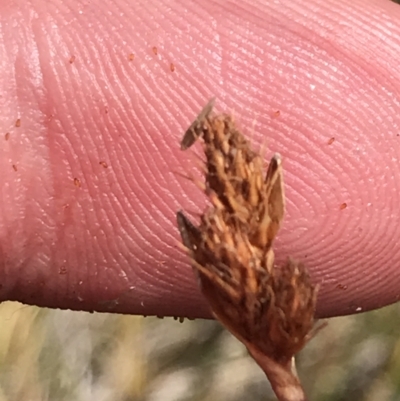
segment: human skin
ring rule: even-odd
[[[305,263],[319,289],[317,317],[356,313],[396,302],[400,295],[400,171],[400,71],[397,64],[400,51],[400,6],[385,0],[332,1],[322,0],[267,2],[263,1],[213,2],[104,0],[100,2],[60,1],[4,1],[0,2],[0,162],[2,195],[0,201],[0,300],[14,300],[42,306],[150,315],[209,317],[209,310],[197,287],[188,258],[180,247],[175,215],[180,208],[194,217],[205,208],[206,198],[186,175],[200,179],[200,145],[183,153],[178,146],[183,133],[210,97],[217,96],[216,111],[233,113],[240,128],[268,158],[276,151],[282,155],[286,189],[287,213],[274,247],[278,265],[290,256]]]

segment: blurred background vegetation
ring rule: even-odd
[[[0,304],[0,401],[92,401],[184,401],[188,400],[261,401],[275,400],[268,383],[263,374],[248,355],[244,347],[215,321],[200,320],[179,322],[171,318],[164,319],[41,309],[10,302]],[[330,319],[328,325],[308,345],[298,358],[298,370],[310,399],[314,401],[392,401],[400,399],[400,303],[383,309],[354,316]]]

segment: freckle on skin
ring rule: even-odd
[[[342,203],[340,206],[340,210],[343,210],[347,208],[347,203]]]
[[[277,110],[273,113],[273,117],[276,118],[280,117],[281,112],[279,111],[281,110]]]
[[[170,63],[170,68],[171,72],[174,72],[175,70],[175,65],[172,63]]]
[[[128,57],[129,62],[130,61],[133,61],[135,57],[136,56],[132,53],[130,53]]]
[[[79,179],[78,178],[74,178],[74,185],[79,188],[81,187],[81,183]]]
[[[5,135],[5,140],[8,141],[10,136],[10,134],[8,131]]]
[[[76,58],[74,55],[72,55],[69,60],[69,63],[72,64],[73,64]]]
[[[154,55],[158,55],[158,50],[156,46],[155,45],[152,49],[152,50],[154,54]]]
[[[108,168],[108,164],[104,161],[100,161],[99,164],[105,168]]]
[[[17,127],[17,128],[21,126],[21,119],[17,119],[15,123],[15,127]]]
[[[14,164],[13,163],[12,168],[13,168],[16,173],[18,170],[17,166]]]
[[[328,141],[328,145],[331,145],[335,140],[334,136],[333,138],[332,136]]]

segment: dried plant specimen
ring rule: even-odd
[[[201,138],[205,157],[205,182],[202,188],[212,203],[201,216],[199,225],[195,226],[182,212],[177,212],[177,221],[182,240],[191,258],[192,265],[200,284],[201,290],[208,301],[215,317],[241,341],[245,344],[250,353],[266,374],[279,400],[284,401],[302,401],[306,399],[294,367],[293,357],[306,343],[312,335],[317,290],[311,281],[304,266],[291,260],[281,267],[274,266],[273,241],[283,220],[285,203],[281,157],[277,154],[273,156],[265,175],[262,157],[250,147],[249,143],[237,128],[233,119],[228,115],[213,115],[213,98],[201,112],[185,133],[180,146],[184,151]]]

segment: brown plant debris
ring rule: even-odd
[[[285,202],[281,158],[278,154],[273,155],[265,175],[263,167],[263,158],[251,148],[249,143],[237,128],[233,119],[228,115],[214,115],[212,111],[215,99],[211,99],[185,133],[180,146],[184,150],[195,144],[196,139],[201,138],[205,155],[205,184],[201,187],[212,203],[201,216],[199,226],[194,225],[181,211],[177,213],[177,221],[182,240],[191,258],[194,271],[199,280],[202,292],[208,301],[215,317],[241,341],[245,344],[250,353],[267,375],[279,401],[302,401],[306,399],[293,364],[293,355],[301,350],[312,335],[317,291],[303,264],[290,260],[282,267],[275,267],[272,245],[283,219]]]
[[[73,179],[74,185],[78,188],[82,187],[81,186],[81,181],[77,178],[76,177]]]

